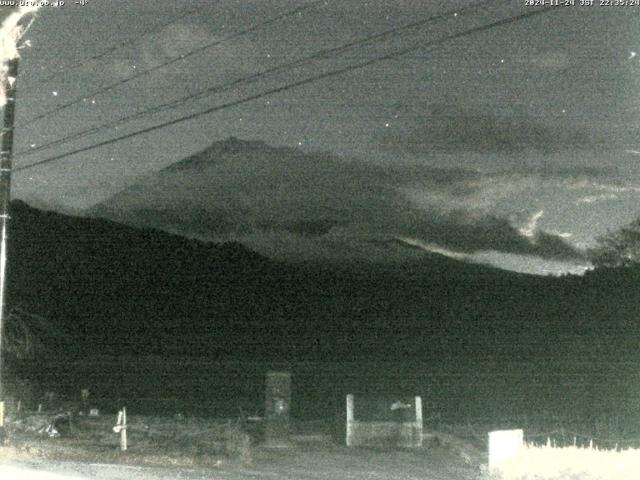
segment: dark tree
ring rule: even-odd
[[[640,264],[640,218],[627,225],[598,239],[598,245],[589,251],[589,257],[596,268],[605,268],[628,267]]]

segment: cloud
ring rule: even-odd
[[[552,50],[545,51],[533,54],[524,60],[534,67],[537,67],[543,69],[550,69],[557,70],[564,69],[570,66],[571,62],[569,55],[562,51]]]
[[[468,253],[451,250],[432,243],[425,243],[420,240],[406,237],[396,237],[397,243],[416,249],[444,256],[458,260],[488,265],[499,268],[505,268],[522,273],[542,275],[581,274],[593,267],[588,261],[568,261],[549,259],[541,259],[536,256],[506,253],[493,250]]]
[[[500,207],[509,206],[511,221],[525,229],[534,213],[544,209],[545,200],[551,196],[563,202],[569,201],[574,202],[577,198],[587,195],[600,195],[604,191],[634,191],[634,186],[618,182],[603,183],[602,179],[608,172],[598,169],[577,167],[573,168],[555,164],[549,164],[548,168],[542,171],[535,168],[525,167],[517,172],[502,171],[488,172],[476,172],[461,170],[440,176],[431,174],[432,169],[426,169],[421,173],[416,170],[413,176],[402,185],[398,186],[398,191],[414,208],[427,211],[432,210],[442,213],[448,213],[457,210],[480,216],[493,212]],[[515,210],[516,204],[520,211]]]
[[[360,223],[348,223],[346,217],[342,223],[323,232],[317,230],[310,234],[306,231],[296,232],[278,225],[265,226],[246,235],[235,236],[234,240],[242,241],[250,238],[252,247],[266,254],[273,255],[276,251],[278,257],[293,260],[301,256],[300,245],[304,243],[304,258],[321,257],[352,256],[383,259],[385,254],[371,247],[395,238],[409,238],[447,250],[459,252],[459,259],[465,260],[465,255],[473,255],[488,251],[527,256],[559,261],[583,262],[584,254],[566,242],[561,236],[538,231],[528,237],[524,235],[506,220],[491,216],[471,218],[463,212],[452,215],[442,216],[432,212],[431,216],[424,216],[421,212],[385,212],[386,220],[362,219]],[[339,253],[328,254],[331,245],[338,247]],[[296,249],[289,248],[295,243]],[[284,248],[285,239],[288,247]]]
[[[534,256],[541,258],[563,260],[582,260],[584,254],[565,241],[564,237],[539,230],[537,224],[544,211],[537,211],[530,215],[522,227],[515,226],[509,219],[501,218],[481,210],[465,209],[437,208],[436,197],[432,198],[434,208],[417,207],[396,191],[371,184],[364,197],[361,192],[349,192],[348,188],[340,191],[341,209],[336,205],[330,214],[319,216],[313,209],[314,188],[307,190],[309,206],[302,202],[288,205],[288,213],[273,205],[269,211],[270,221],[265,218],[269,216],[250,207],[256,218],[263,218],[252,231],[253,245],[257,245],[260,232],[267,233],[270,244],[279,233],[321,241],[323,250],[330,241],[343,246],[348,244],[366,250],[371,239],[402,237],[413,238],[464,253],[473,254],[483,251],[493,251]],[[306,243],[309,255],[313,248],[313,243]]]
[[[469,170],[437,168],[421,165],[393,165],[379,166],[319,153],[309,154],[292,149],[270,147],[264,143],[229,139],[147,178],[144,182],[124,191],[109,202],[110,212],[128,212],[128,222],[142,211],[144,227],[156,222],[178,234],[181,227],[185,233],[200,239],[242,241],[265,255],[292,260],[303,258],[336,258],[355,257],[383,259],[403,253],[379,244],[395,237],[409,238],[467,254],[490,251],[549,259],[568,260],[582,259],[582,254],[560,237],[540,230],[542,208],[531,203],[520,216],[500,216],[495,213],[497,206],[551,181],[534,174],[483,174]]]
[[[427,215],[413,213],[411,217],[405,216],[395,227],[397,234],[418,239],[424,242],[437,244],[444,247],[466,253],[473,253],[483,251],[498,251],[506,253],[530,255],[542,258],[565,260],[578,260],[583,258],[583,254],[558,236],[541,231],[523,233],[506,219],[490,215],[470,215],[465,211],[451,213],[447,215]]]
[[[416,208],[426,210],[434,210],[442,212],[449,212],[459,210],[464,210],[476,212],[487,212],[494,208],[499,202],[521,192],[535,188],[536,184],[542,181],[534,175],[508,174],[481,174],[477,173],[450,177],[445,181],[433,178],[425,171],[425,175],[418,177],[409,184],[398,188],[399,192]]]
[[[524,236],[528,238],[534,238],[536,234],[538,220],[544,215],[544,210],[539,210],[532,215],[528,221],[525,226],[524,226],[519,229],[519,233]]]
[[[603,201],[608,201],[617,199],[619,197],[615,194],[610,193],[608,194],[591,195],[579,198],[575,203],[578,204],[590,204]]]
[[[602,149],[606,144],[605,140],[594,138],[593,133],[586,134],[569,126],[564,122],[544,123],[522,115],[500,116],[480,111],[476,111],[457,105],[435,104],[412,126],[404,129],[405,132],[385,133],[377,140],[385,150],[405,153],[422,154],[470,152],[485,153],[504,153],[509,154],[531,150],[547,154],[566,151]]]
[[[596,190],[602,191],[606,191],[616,193],[640,192],[640,186],[634,185],[605,184],[599,183],[600,182],[595,182],[590,185],[590,187]]]
[[[196,24],[176,23],[168,26],[159,32],[149,36],[139,45],[140,53],[142,61],[145,67],[153,67],[168,60],[179,57],[195,49],[213,41],[214,39],[204,26]]]
[[[163,91],[176,89],[183,94],[196,86],[200,89],[207,86],[218,85],[254,72],[258,67],[256,47],[248,38],[237,38],[232,41],[225,41],[226,35],[214,33],[208,25],[195,22],[182,22],[169,25],[160,31],[144,38],[123,65],[121,60],[114,59],[112,67],[117,72],[128,72],[127,77],[138,72],[164,65],[156,74],[147,77],[141,85],[148,89]],[[133,71],[126,63],[137,66]]]

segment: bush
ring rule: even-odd
[[[252,460],[251,449],[251,437],[246,433],[242,429],[238,422],[229,422],[225,427],[223,433],[225,453],[228,456],[239,460],[245,464],[250,464]]]

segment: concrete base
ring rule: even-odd
[[[422,447],[422,425],[418,425],[414,422],[394,423],[396,422],[362,422],[356,421],[351,424],[350,437],[347,442],[347,446],[377,446],[400,447]]]

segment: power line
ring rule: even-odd
[[[347,43],[340,46],[324,49],[308,57],[285,64],[279,65],[253,75],[244,79],[233,81],[229,86],[235,86],[239,83],[249,82],[271,73],[297,66],[303,65],[311,61],[331,55],[348,49],[352,47],[362,45],[393,36],[401,31],[413,29],[427,24],[453,15],[466,14],[468,11],[475,10],[480,7],[501,0],[483,0],[464,8],[453,9],[397,28],[387,30],[383,32]],[[187,99],[194,99],[201,98],[210,94],[212,90],[218,92],[217,87],[213,87]],[[183,103],[180,99],[171,104],[179,103]]]
[[[288,11],[264,21],[251,26],[221,39],[214,41],[183,54],[172,58],[160,64],[139,72],[131,77],[115,82],[100,88],[92,92],[76,98],[49,111],[18,124],[17,127],[23,127],[50,116],[77,104],[84,102],[89,97],[93,97],[109,91],[137,79],[150,74],[168,66],[202,52],[208,49],[252,32],[256,30],[270,25],[290,16],[294,15],[311,8],[319,3],[323,3],[326,0],[314,0],[307,4]]]
[[[425,45],[415,45],[363,62],[327,72],[283,85],[260,93],[226,103],[198,112],[181,117],[117,137],[48,158],[13,170],[17,172],[52,162],[80,153],[88,151],[180,123],[187,121],[225,109],[233,107],[259,99],[266,96],[282,92],[321,80],[358,70],[377,63],[395,58],[425,47],[430,48],[440,45],[448,41],[457,39],[519,21],[540,14],[545,13],[555,7],[542,8],[473,28],[435,40],[429,42]]]
[[[200,98],[215,93],[219,93],[242,84],[252,83],[267,75],[306,64],[318,59],[327,57],[351,48],[391,37],[403,31],[417,28],[438,20],[456,15],[464,15],[471,11],[500,0],[484,0],[462,9],[454,9],[399,27],[392,29],[338,46],[321,50],[307,57],[283,64],[278,65],[247,77],[240,78],[227,83],[210,87],[200,92],[184,96],[170,102],[164,103],[121,118],[98,125],[31,149],[18,152],[16,156],[33,154],[37,152],[99,131],[105,128],[112,128],[135,119]]]
[[[388,60],[425,47],[425,45],[416,45],[357,64],[324,73],[275,88],[241,99],[233,101],[153,126],[146,128],[92,145],[51,157],[23,167],[15,168],[16,172],[58,160],[73,155],[111,144],[146,133],[170,126],[202,116],[242,104],[267,96],[320,80],[364,68],[373,64]],[[449,41],[517,21],[548,11],[554,7],[547,7],[529,12],[457,33],[429,42],[426,47],[433,47]]]
[[[168,21],[148,28],[141,33],[130,37],[122,42],[116,44],[100,53],[77,62],[68,67],[62,72],[55,72],[51,75],[39,81],[38,83],[47,83],[62,73],[68,73],[68,71],[81,67],[92,61],[94,61],[106,56],[122,48],[125,48],[130,46],[132,42],[139,40],[151,34],[162,30],[168,26],[181,20],[191,15],[199,10],[199,8],[192,8]]]

